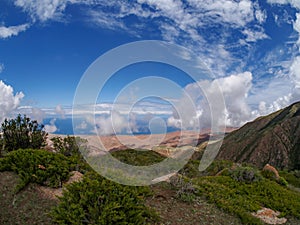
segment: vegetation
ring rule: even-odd
[[[81,153],[81,150],[85,150],[87,147],[87,140],[79,137],[69,136],[63,138],[58,136],[59,137],[55,137],[51,138],[52,143],[53,141],[53,146],[56,152],[65,156],[72,162],[72,165],[71,170],[74,170],[79,171],[82,173],[84,173],[91,170],[90,166],[87,164]]]
[[[56,137],[51,138],[52,143],[53,141],[53,146],[56,151],[57,152],[62,154],[66,156],[77,156],[81,155],[80,150],[80,148],[84,148],[87,143],[87,140],[79,137],[69,136],[63,138],[58,136]]]
[[[279,172],[280,176],[284,178],[286,180],[288,184],[292,185],[297,188],[300,188],[300,172],[299,170],[291,171],[290,172],[285,170],[286,171],[283,171]]]
[[[49,198],[47,198],[41,194],[39,187],[35,184],[30,184],[20,192],[17,195],[14,190],[19,181],[18,175],[12,172],[1,172],[0,175],[0,216],[0,224],[3,225],[53,225],[53,221],[49,215],[49,213],[53,207],[57,205],[57,200]]]
[[[52,213],[55,222],[59,224],[101,224],[105,225],[110,224],[145,224],[156,218],[155,214],[146,207],[143,202],[145,197],[151,193],[149,187],[133,187],[121,185],[113,182],[93,173],[90,173],[85,176],[82,182],[76,182],[68,186],[60,200],[59,206],[55,207]]]
[[[35,149],[39,149],[45,146],[46,142],[47,134],[44,130],[44,126],[39,124],[37,121],[33,120],[33,121],[25,115],[23,116],[19,115],[14,119],[5,119],[1,126],[1,129],[3,133],[3,141],[4,149],[8,152],[13,150],[30,148]]]
[[[152,165],[156,163],[158,163],[165,159],[165,157],[153,151],[145,150],[139,150],[127,149],[129,150],[125,150],[112,152],[112,156],[116,158],[121,162],[136,166],[145,166]]]
[[[69,174],[70,168],[72,164],[66,157],[61,154],[57,154],[45,151],[46,150],[39,150],[25,149],[23,150],[13,151],[9,153],[3,158],[0,159],[0,172],[5,171],[12,171],[19,175],[20,181],[16,188],[16,192],[17,192],[24,188],[27,184],[31,183],[35,183],[52,187],[60,187],[63,181],[67,180],[69,178]]]
[[[231,217],[232,224],[239,224],[238,216],[243,224],[263,224],[260,220],[250,214],[265,207],[281,212],[281,216],[299,218],[295,224],[299,224],[300,218],[300,193],[290,189],[290,185],[300,188],[300,171],[281,171],[279,178],[269,171],[261,171],[250,165],[238,164],[228,161],[214,161],[203,173],[198,170],[200,161],[198,155],[194,155],[177,176],[172,177],[169,184],[158,184],[147,187],[138,187],[126,186],[115,183],[95,173],[86,163],[81,154],[81,149],[86,147],[86,140],[76,137],[68,136],[64,138],[58,137],[52,137],[55,153],[39,149],[44,145],[47,134],[43,131],[43,127],[25,116],[19,116],[14,120],[5,120],[1,127],[4,133],[1,141],[7,153],[0,160],[0,171],[9,178],[2,177],[4,184],[0,184],[0,208],[10,208],[4,202],[9,200],[13,202],[9,215],[16,209],[27,211],[42,211],[42,217],[35,222],[49,224],[53,223],[60,224],[157,224],[158,218],[157,214],[148,207],[147,203],[152,202],[160,213],[167,217],[166,223],[183,224],[182,218],[188,219],[192,216],[192,224],[197,223],[209,224],[212,220],[203,220],[203,207],[222,214],[222,219]],[[66,186],[58,202],[49,202],[51,206],[55,205],[51,212],[52,223],[46,215],[50,207],[41,200],[42,205],[47,208],[32,210],[39,200],[32,194],[36,184],[51,187],[61,187],[63,182],[68,179],[72,170],[76,170],[84,173],[83,180]],[[123,162],[136,166],[146,166],[161,162],[165,157],[153,151],[142,150],[138,151],[130,149],[111,153],[113,156]],[[35,220],[31,220],[19,211],[16,217],[22,224],[34,224]],[[13,175],[2,171],[12,171],[18,175],[20,181],[9,184],[9,179]],[[3,216],[0,212],[0,224],[12,223],[10,216]],[[31,197],[23,201],[23,193],[28,193]],[[22,149],[26,143],[36,147]],[[13,188],[12,198],[6,190]],[[210,206],[203,206],[204,202],[210,202]],[[20,138],[11,137],[14,132]],[[159,197],[163,200],[156,199],[155,191]],[[221,218],[213,221],[221,221],[225,223]],[[38,213],[31,216],[38,218]],[[170,208],[176,212],[170,213]],[[171,219],[170,214],[177,219]],[[21,204],[29,208],[24,208]]]
[[[262,206],[270,208],[274,210],[280,211],[282,216],[288,215],[300,218],[300,194],[289,190],[272,181],[265,179],[258,182],[248,183],[239,182],[227,176],[219,176],[215,177],[205,177],[195,180],[196,187],[198,188],[200,194],[206,197],[211,202],[228,212],[233,213],[239,216],[244,224],[262,224],[259,220],[253,217],[250,213],[259,210]]]

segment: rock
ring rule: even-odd
[[[260,219],[264,222],[268,224],[283,224],[287,222],[287,219],[285,218],[278,218],[277,216],[281,215],[280,214],[280,212],[276,212],[271,209],[267,208],[262,208],[262,209],[257,211],[256,213],[252,213],[252,215]]]
[[[272,166],[268,164],[266,164],[263,169],[263,171],[268,171],[274,174],[274,176],[276,179],[277,181],[280,177],[279,174],[275,167]]]
[[[83,174],[77,171],[73,171],[72,170],[71,175],[69,179],[64,185],[65,185],[75,182],[80,182],[83,178]]]

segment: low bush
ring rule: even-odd
[[[97,224],[101,225],[120,224],[145,224],[152,220],[156,220],[157,216],[144,205],[144,197],[145,197],[151,194],[149,187],[136,187],[120,185],[93,173],[88,173],[81,182],[76,182],[68,185],[61,198],[58,206],[54,208],[51,214],[55,223],[60,224]]]
[[[26,186],[30,182],[48,186],[53,187],[57,187],[61,186],[62,182],[69,178],[69,174],[71,162],[63,155],[54,153],[48,152],[44,150],[20,149],[9,153],[3,158],[0,159],[0,171],[12,171],[18,174],[21,181],[17,187],[16,186],[16,191],[19,191]]]
[[[291,172],[285,171],[280,171],[279,173],[281,177],[282,177],[290,184],[298,188],[300,188],[300,178],[299,174],[300,175],[299,171],[289,171]]]
[[[128,150],[123,150],[112,152],[112,156],[116,158],[120,161],[124,163],[136,166],[147,166],[155,164],[160,162],[164,160],[166,158],[165,157],[154,151],[148,150],[142,150],[126,149]]]
[[[239,216],[244,224],[262,224],[261,221],[249,214],[265,207],[281,212],[281,216],[289,215],[290,216],[294,216],[300,219],[300,193],[288,189],[268,179],[263,179],[257,182],[250,183],[237,181],[230,177],[226,176],[217,176],[213,177],[204,177],[195,179],[194,182],[195,186],[198,190],[198,194],[204,197],[221,208],[228,212]]]
[[[192,202],[196,199],[196,195],[195,195],[197,190],[194,186],[194,185],[191,181],[191,180],[180,175],[177,175],[170,178],[170,184],[176,191],[176,198],[182,201],[187,202]]]
[[[229,176],[235,180],[240,182],[244,182],[248,183],[255,182],[262,180],[263,178],[259,171],[256,169],[252,167],[243,167],[239,166],[237,167],[229,170]]]

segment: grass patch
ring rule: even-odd
[[[11,172],[1,172],[0,175],[0,224],[7,225],[7,224],[22,225],[49,225],[53,224],[52,220],[49,214],[51,212],[51,208],[57,205],[57,201],[51,199],[43,198],[41,196],[37,191],[35,184],[30,184],[16,195],[13,191],[19,180],[17,175]]]

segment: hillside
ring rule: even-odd
[[[245,162],[250,163],[256,166],[261,167],[268,163],[280,169],[300,169],[300,102],[297,102],[283,109],[266,116],[260,117],[253,121],[246,124],[239,129],[229,134],[225,139],[217,157],[219,159],[224,159],[239,162]]]

